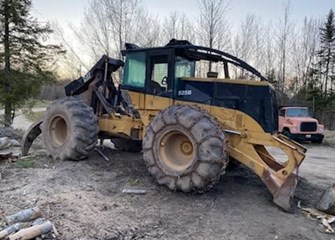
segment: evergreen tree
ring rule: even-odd
[[[39,23],[36,19],[32,17],[30,13],[32,5],[31,0],[0,0],[0,65],[3,70],[0,70],[0,105],[5,106],[4,124],[7,126],[11,124],[15,113],[15,107],[22,103],[27,99],[34,96],[39,92],[41,85],[47,81],[51,81],[55,80],[55,75],[49,70],[51,65],[53,65],[56,54],[61,52],[60,46],[49,44],[42,44],[52,31],[48,25]]]
[[[335,19],[334,12],[332,8],[327,16],[327,19],[322,28],[320,28],[320,38],[321,48],[318,54],[320,59],[320,63],[323,77],[323,83],[322,81],[324,95],[327,97],[327,93],[330,83],[330,94],[332,94],[333,88],[333,84],[335,65]]]

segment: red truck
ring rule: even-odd
[[[310,116],[309,109],[306,107],[281,107],[279,110],[279,132],[294,140],[299,141],[310,141],[314,143],[322,143],[324,136],[324,126],[318,122],[318,120]]]

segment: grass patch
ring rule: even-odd
[[[26,114],[27,119],[28,119],[33,122],[34,122],[40,119],[44,116],[45,111],[40,111],[36,112],[33,112]]]
[[[18,168],[33,168],[35,164],[35,158],[33,157],[25,157],[27,158],[17,160],[14,164],[15,167]]]

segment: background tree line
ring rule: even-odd
[[[199,16],[192,18],[188,17],[183,11],[172,12],[166,17],[162,19],[147,11],[141,0],[91,0],[79,27],[70,27],[81,47],[65,44],[68,48],[67,63],[70,67],[68,74],[75,78],[78,74],[77,70],[80,65],[82,70],[90,67],[103,53],[121,59],[120,51],[126,42],[135,43],[140,46],[155,46],[164,45],[172,38],[189,40],[194,44],[203,45],[232,53],[253,66],[266,76],[275,87],[282,105],[293,104],[308,105],[321,120],[326,122],[328,128],[335,128],[333,121],[334,117],[335,95],[334,91],[335,77],[335,26],[334,13],[332,9],[321,19],[306,16],[302,22],[297,23],[293,22],[290,1],[283,2],[281,17],[273,21],[265,22],[259,17],[253,14],[246,15],[240,23],[238,28],[233,31],[229,15],[232,3],[228,0],[198,0]],[[249,78],[243,70],[237,69],[232,69],[236,78]],[[86,62],[81,56],[80,51],[85,51],[87,55]],[[58,31],[63,41],[67,43],[65,35]]]

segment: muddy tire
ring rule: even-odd
[[[122,151],[138,153],[139,152],[141,152],[142,148],[142,141],[138,140],[125,139],[119,138],[117,139],[113,139],[111,140],[116,148]]]
[[[161,112],[153,119],[147,127],[143,142],[143,157],[149,172],[160,185],[164,185],[173,191],[178,190],[184,192],[202,192],[212,187],[219,180],[220,175],[224,173],[228,160],[225,135],[216,121],[207,112],[192,106],[180,106],[172,106]]]
[[[97,142],[99,129],[98,128],[97,117],[93,114],[93,109],[87,105],[81,100],[75,97],[68,97],[54,101],[47,109],[42,125],[42,140],[49,155],[56,159],[82,160],[86,158]]]

